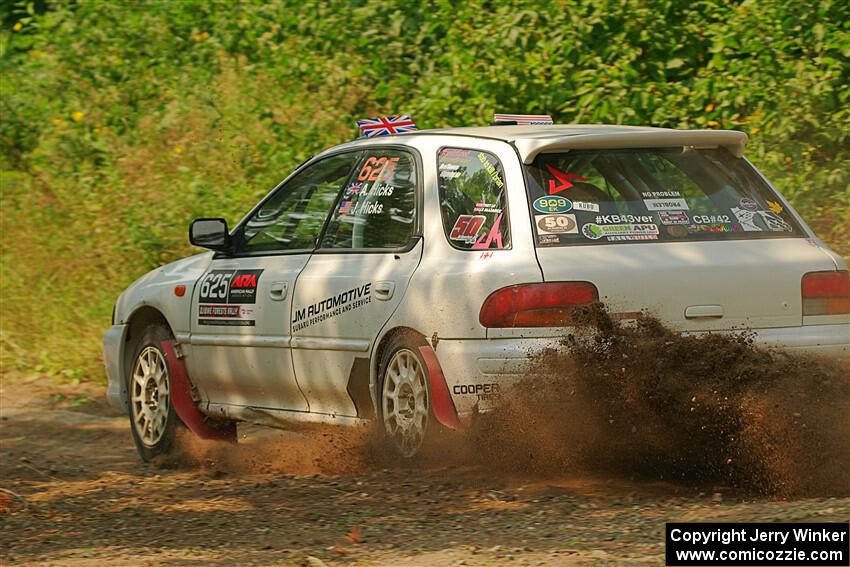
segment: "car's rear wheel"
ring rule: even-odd
[[[176,428],[179,422],[171,402],[171,377],[165,355],[161,347],[161,342],[172,338],[170,332],[162,326],[155,325],[147,328],[137,344],[127,378],[128,382],[129,416],[134,442],[142,459],[148,461],[160,455],[170,452],[174,442]]]
[[[405,335],[394,338],[385,350],[381,366],[380,425],[383,436],[393,450],[404,458],[411,458],[419,452],[434,426],[432,413],[428,371],[418,347],[426,343],[414,336]]]

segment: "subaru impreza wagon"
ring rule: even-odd
[[[343,143],[310,159],[276,187],[231,230],[222,218],[196,219],[190,227],[190,242],[209,251],[157,268],[131,285],[119,298],[104,343],[109,399],[128,412],[136,445],[145,460],[170,449],[178,423],[205,437],[233,438],[237,420],[278,426],[300,422],[354,424],[375,421],[389,445],[403,456],[414,456],[433,427],[461,428],[474,412],[491,409],[505,389],[522,376],[530,354],[558,341],[567,331],[572,307],[602,300],[610,311],[626,319],[647,311],[684,334],[749,329],[760,344],[844,357],[850,348],[850,282],[845,261],[822,244],[788,203],[744,156],[746,134],[734,131],[691,131],[619,126],[510,126],[428,130]]]

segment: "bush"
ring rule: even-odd
[[[555,3],[439,0],[419,6],[399,0],[313,3],[257,0],[239,2],[21,2],[0,16],[0,110],[3,247],[3,366],[99,377],[99,335],[107,325],[113,300],[129,282],[151,268],[189,253],[185,230],[192,216],[223,215],[234,221],[308,155],[356,135],[353,121],[369,114],[403,112],[412,114],[421,128],[488,123],[493,111],[551,113],[557,121],[742,129],[752,136],[749,155],[827,242],[844,254],[850,253],[850,150],[846,125],[850,122],[850,4],[826,0],[814,6],[783,1],[598,0]]]

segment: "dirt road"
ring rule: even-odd
[[[847,521],[850,516],[850,498],[824,498],[789,501],[749,500],[721,488],[684,486],[613,479],[504,477],[481,466],[432,466],[414,470],[386,465],[381,468],[365,464],[347,444],[318,433],[308,436],[242,428],[239,449],[188,444],[185,454],[195,464],[142,464],[134,453],[126,419],[104,405],[101,388],[91,385],[68,386],[46,379],[30,381],[3,377],[0,428],[0,560],[3,564],[30,565],[246,564],[263,565],[383,564],[388,565],[552,565],[634,563],[661,564],[664,550],[663,532],[666,521]]]

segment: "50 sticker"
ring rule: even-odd
[[[540,216],[536,217],[539,234],[578,234],[578,228],[574,214],[555,214],[550,215]]]
[[[487,218],[483,215],[460,215],[457,219],[450,233],[450,239],[473,243]]]

